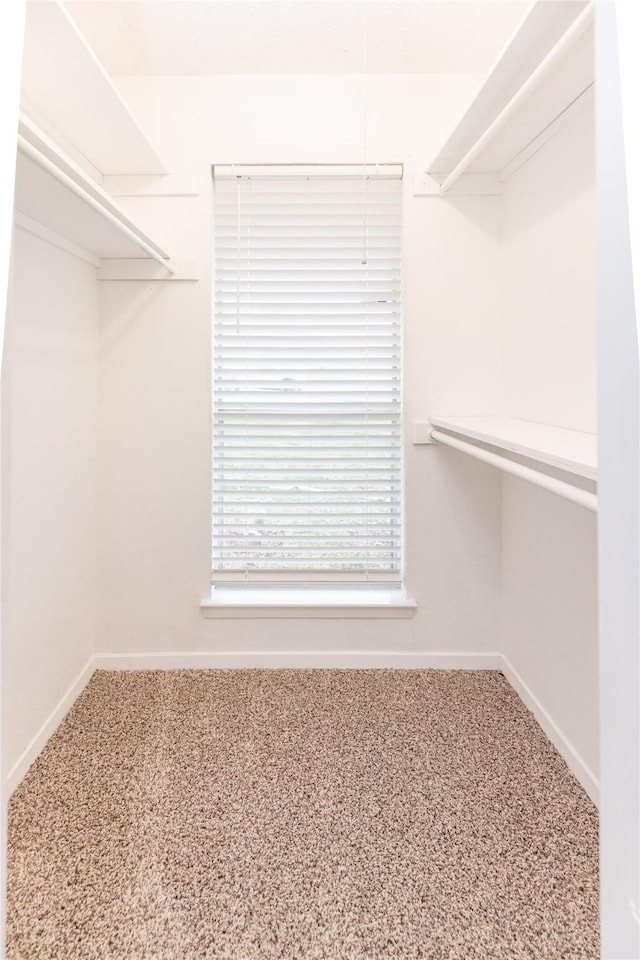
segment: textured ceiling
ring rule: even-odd
[[[111,75],[167,75],[361,73],[364,65],[370,73],[479,73],[487,70],[529,5],[518,0],[141,0],[73,0],[65,5]]]

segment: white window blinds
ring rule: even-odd
[[[213,583],[240,580],[397,582],[401,573],[402,511],[401,478],[401,168],[367,168],[215,169],[215,290],[213,392]]]

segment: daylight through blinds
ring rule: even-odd
[[[401,569],[401,180],[398,173],[359,168],[347,174],[327,171],[309,173],[303,167],[286,175],[265,173],[215,175],[215,290],[213,407],[213,579],[309,579],[398,580]]]

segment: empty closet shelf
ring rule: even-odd
[[[166,167],[97,56],[61,0],[30,0],[25,9],[26,19],[22,97],[26,111],[34,116],[47,118],[52,127],[103,175],[167,174]]]
[[[546,489],[593,511],[597,511],[597,497],[595,493],[529,465],[518,462],[478,444],[488,445],[537,463],[591,481],[597,478],[596,435],[533,422],[501,417],[431,417],[433,439]]]
[[[175,269],[166,252],[131,221],[105,191],[81,172],[62,152],[54,154],[49,140],[46,153],[24,135],[19,135],[16,171],[15,207],[18,212],[84,250],[100,258],[126,258],[145,257],[157,261],[170,273]]]
[[[507,44],[471,103],[427,168],[445,194],[465,172],[498,174],[503,181],[556,132],[572,111],[586,101],[594,80],[593,55],[593,2],[582,8],[577,4],[553,4],[538,2],[529,6],[517,30]]]
[[[432,427],[452,432],[464,438],[473,439],[564,471],[592,480],[597,480],[597,434],[566,429],[561,427],[515,418],[498,416],[431,416],[430,421]]]

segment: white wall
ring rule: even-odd
[[[18,121],[22,47],[25,7],[24,0],[20,0],[9,9],[9,19],[5,21],[0,39],[0,74],[2,81],[3,96],[0,108],[0,164],[0,378],[3,367],[6,311],[8,287],[15,162],[13,143]],[[5,470],[0,443],[0,957],[4,948],[7,826],[6,811],[6,762],[3,748],[4,688],[6,682],[3,670],[2,654],[6,625],[4,596],[5,592],[4,559],[6,538],[2,523],[2,505],[4,496]],[[0,408],[0,418],[4,415]]]
[[[504,200],[504,281],[506,294],[504,375],[505,389],[505,411],[512,416],[589,432],[596,432],[596,254],[595,211],[595,135],[593,101],[587,99],[567,125],[506,182]]]
[[[505,414],[595,433],[596,421],[595,159],[593,109],[588,105],[507,182],[504,200],[504,273],[507,291],[504,366]],[[598,727],[597,542],[595,516],[579,507],[505,474],[503,481],[502,544],[502,615],[501,648],[518,675],[556,727],[558,735],[576,755],[585,780],[598,781]]]
[[[3,707],[5,764],[10,770],[92,656],[95,640],[96,610],[96,357],[98,309],[95,268],[17,227],[14,233],[11,291],[7,316],[7,346],[2,384],[3,424],[2,449],[7,489],[3,491],[5,550],[6,615],[3,642]]]
[[[121,78],[119,87],[173,171],[198,171],[203,191],[198,198],[135,198],[121,201],[179,258],[196,258],[201,265],[199,283],[153,284],[115,282],[101,283],[102,338],[100,363],[99,578],[102,592],[98,650],[106,653],[253,650],[493,651],[497,645],[500,562],[500,480],[491,469],[434,447],[406,447],[407,585],[419,606],[414,621],[305,621],[204,621],[199,602],[208,595],[210,568],[210,360],[211,164],[238,162],[361,162],[363,158],[363,81],[361,77]],[[412,180],[445,136],[450,122],[478,84],[474,77],[381,76],[369,77],[368,160],[405,162],[405,406],[408,437],[412,418],[423,419],[432,411],[467,410],[471,402],[489,410],[495,408],[499,363],[494,343],[500,321],[500,201],[493,198],[442,201],[412,198]]]
[[[638,188],[638,168],[627,164],[638,147],[637,84],[624,85],[639,72],[631,20],[638,17],[637,5],[602,3],[597,7],[598,229],[598,350],[599,482],[599,587],[602,786],[600,848],[602,952],[603,960],[631,960],[640,956],[640,680],[640,610],[639,606],[640,560],[639,519],[640,469],[639,455],[640,417],[638,310],[638,208],[632,204]],[[620,74],[618,68],[618,42],[620,47]]]

